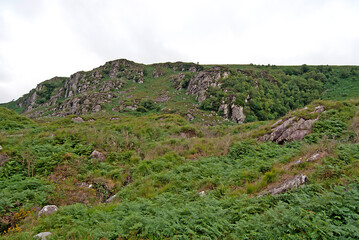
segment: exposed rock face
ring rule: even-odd
[[[130,61],[124,59],[121,59],[109,62],[104,65],[89,72],[78,72],[70,76],[70,77],[65,83],[65,87],[66,91],[64,97],[72,97],[78,94],[85,92],[98,90],[100,92],[104,92],[109,91],[112,89],[120,89],[126,80],[143,83],[143,79],[144,75],[143,69],[140,65]],[[110,78],[105,81],[102,80],[107,76]]]
[[[169,62],[165,63],[161,63],[155,64],[153,65],[157,67],[155,68],[169,68],[173,70],[174,71],[184,71],[197,72],[202,70],[204,68],[198,64],[192,63],[176,62],[174,63]]]
[[[56,77],[39,84],[36,88],[32,90],[21,98],[17,100],[17,105],[22,108],[28,117],[36,117],[43,114],[46,111],[52,111],[52,116],[65,116],[70,114],[74,114],[78,115],[83,114],[94,113],[101,110],[101,104],[108,102],[112,99],[114,95],[112,91],[122,88],[126,81],[130,81],[139,83],[143,83],[144,79],[144,72],[143,65],[139,64],[123,59],[108,62],[104,65],[87,72],[81,71],[74,74],[67,78]],[[50,107],[44,111],[44,107]]]
[[[43,215],[49,215],[54,213],[58,210],[57,206],[53,205],[46,205],[48,206],[44,206],[39,212],[38,215],[39,217]]]
[[[101,105],[110,102],[114,95],[111,91],[106,93],[92,93],[85,95],[80,95],[66,100],[57,107],[55,107],[54,112],[52,115],[55,116],[78,115],[81,115],[91,113],[95,113],[101,111],[102,108]]]
[[[102,153],[96,150],[94,150],[91,154],[91,158],[97,159],[101,161],[105,161],[106,159],[105,155]]]
[[[272,189],[268,190],[268,193],[272,195],[275,195],[283,193],[292,188],[297,188],[307,182],[307,177],[304,175],[298,175],[291,179],[286,181],[282,184],[279,186]]]
[[[170,76],[170,79],[173,84],[171,85],[177,90],[179,90],[183,88],[184,87],[183,84],[183,80],[184,80],[186,75],[184,73],[180,73],[175,75]]]
[[[285,118],[278,121],[272,125],[272,132],[263,136],[258,140],[265,141],[272,141],[281,144],[295,140],[301,140],[307,135],[311,132],[314,122],[318,120],[320,116],[320,113],[324,111],[324,106],[317,106],[312,113],[318,113],[318,117],[314,119],[306,119],[299,117],[295,117]]]
[[[222,103],[219,108],[218,111],[223,113],[223,116],[228,119],[230,119],[238,123],[243,123],[246,117],[244,113],[243,112],[243,108],[242,106],[238,106],[234,103],[236,100],[237,99],[233,96],[234,97],[229,97],[222,101]]]
[[[196,96],[197,101],[200,103],[206,99],[206,91],[207,91],[209,87],[220,87],[221,85],[222,84],[218,81],[222,78],[226,78],[230,76],[230,71],[222,67],[215,67],[208,69],[198,72],[195,76],[195,77],[190,80],[187,90],[187,94],[191,94]]]
[[[42,240],[46,240],[48,236],[49,238],[49,236],[53,234],[50,232],[42,232],[38,234],[33,236],[35,238],[41,239]]]
[[[31,90],[29,93],[20,98],[17,102],[18,102],[18,106],[25,109],[24,112],[28,112],[34,109],[39,105],[44,106],[49,106],[55,104],[59,98],[60,99],[64,94],[64,90],[63,85],[65,81],[66,78],[62,77],[55,77],[51,79],[38,84],[36,88]],[[48,91],[49,86],[51,86],[51,88],[49,92],[51,92],[51,96],[44,96],[46,97],[42,99],[41,95],[43,95],[44,91]]]

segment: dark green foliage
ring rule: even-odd
[[[176,195],[167,193],[152,199],[139,199],[135,201],[124,201],[116,206],[90,208],[79,204],[60,209],[57,214],[41,220],[41,225],[35,229],[39,232],[49,230],[59,237],[67,238],[89,238],[94,239],[105,238],[138,238],[161,239],[169,238],[174,239],[288,239],[346,239],[350,238],[355,239],[359,237],[358,228],[359,213],[356,204],[359,199],[359,189],[357,184],[353,184],[348,187],[334,187],[330,192],[316,185],[306,187],[306,189],[273,197],[269,196],[258,198],[249,198],[245,197],[217,199],[210,195],[202,198],[194,193],[186,193],[180,197]]]
[[[8,229],[12,223],[6,221],[7,217],[5,216],[11,216],[11,212],[17,212],[20,208],[24,209],[28,209],[32,207],[41,206],[45,205],[47,202],[47,197],[51,192],[52,187],[44,181],[37,178],[24,177],[20,175],[14,175],[10,177],[5,179],[0,178],[0,233],[1,233]]]
[[[337,106],[324,112],[321,116],[319,120],[315,122],[313,127],[312,134],[308,135],[305,139],[309,142],[318,142],[318,140],[323,138],[324,136],[329,139],[351,138],[350,133],[347,129],[348,127],[348,121],[354,116],[355,106],[354,104],[346,103],[348,104],[341,103],[337,103]]]
[[[140,104],[136,110],[136,111],[144,113],[144,112],[153,111],[159,111],[160,109],[159,105],[158,107],[157,105],[154,101],[149,99],[150,100],[144,100],[140,102]]]

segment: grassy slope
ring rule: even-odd
[[[177,239],[200,238],[206,239],[271,238],[291,237],[298,238],[358,238],[358,223],[359,215],[355,203],[359,199],[358,170],[359,158],[358,151],[359,130],[358,102],[321,102],[330,110],[316,126],[312,134],[303,141],[280,146],[273,143],[257,143],[253,137],[263,134],[273,122],[257,122],[240,125],[220,125],[212,127],[189,123],[179,115],[153,113],[120,115],[119,119],[111,119],[114,115],[106,114],[84,116],[85,120],[94,119],[94,122],[73,123],[70,118],[40,120],[32,122],[2,108],[1,121],[8,121],[11,128],[3,129],[0,136],[1,154],[9,156],[9,160],[0,167],[0,188],[1,194],[0,207],[2,231],[9,231],[2,239],[29,239],[38,232],[49,231],[54,233],[53,239],[114,239],[120,236],[127,239]],[[304,188],[278,196],[254,197],[267,189],[297,174],[306,174],[311,182]],[[41,218],[36,218],[36,205],[54,204],[62,206],[57,214]],[[316,152],[325,153],[322,158],[314,162],[289,167],[291,162]],[[103,162],[89,157],[94,149],[106,153],[107,159]],[[107,205],[101,202],[117,192],[114,202]],[[83,182],[94,184],[92,188],[78,187]],[[205,196],[199,195],[204,190]]]

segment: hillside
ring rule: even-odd
[[[304,106],[316,99],[323,99],[344,100],[358,97],[359,90],[358,86],[359,66],[288,66],[222,65],[215,66],[181,62],[144,65],[123,59],[119,59],[105,64],[88,72],[80,71],[68,77],[55,77],[41,83],[34,89],[17,100],[3,105],[29,117],[83,115],[106,111],[111,114],[118,114],[156,110],[165,113],[176,113],[193,120],[210,124],[216,124],[224,118],[236,123],[271,120],[284,116],[287,112]]]
[[[0,106],[0,239],[32,239],[37,234],[47,232],[52,233],[45,239],[359,239],[359,233],[359,83],[359,68],[355,66],[272,66],[238,65],[213,66],[179,62],[144,65],[121,59],[109,62],[88,72],[78,72],[69,77],[56,77],[42,83],[19,99]],[[53,214],[44,214],[42,207],[55,204],[59,209]]]

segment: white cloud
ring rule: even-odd
[[[0,5],[0,102],[4,102],[21,96],[42,81],[55,76],[67,76],[79,70],[89,70],[113,59],[124,58],[139,62],[148,63],[170,61],[190,61],[203,63],[216,63],[295,64],[359,64],[359,33],[356,25],[359,21],[359,2],[352,0],[295,0],[291,1],[279,0],[268,1],[262,0],[243,1],[237,0],[195,0],[170,1],[160,0],[125,0],[121,1],[109,0],[55,0],[51,1],[39,0],[3,0]]]

